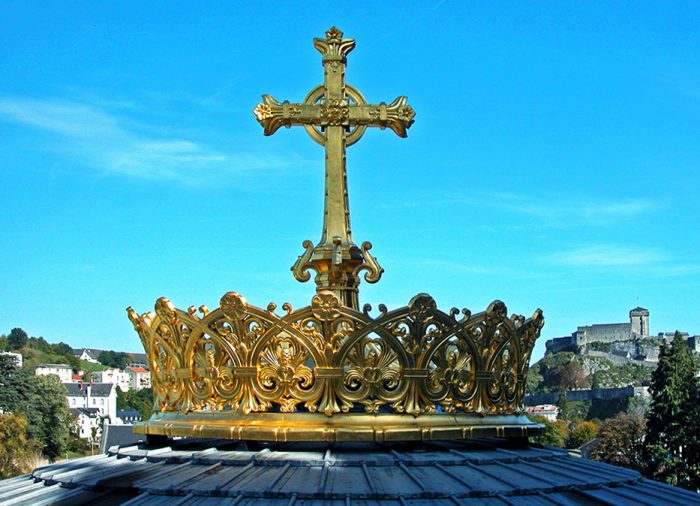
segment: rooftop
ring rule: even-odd
[[[80,396],[82,397],[87,395],[87,389],[90,385],[89,381],[81,383],[63,383],[68,393],[68,396]],[[91,388],[90,395],[94,397],[108,397],[111,393],[114,385],[110,383],[92,383]]]
[[[84,414],[88,416],[95,416],[99,414],[100,410],[97,408],[81,407],[77,407],[79,408],[70,408],[69,411],[76,416],[81,415],[79,414]]]
[[[445,443],[400,444],[346,443],[333,445],[306,443],[269,444],[194,440],[173,441],[162,447],[131,446],[121,448],[113,447],[105,454],[40,467],[31,474],[0,482],[0,504],[53,503],[79,504],[97,502],[101,504],[180,504],[293,505],[297,506],[361,504],[365,506],[398,506],[478,504],[484,505],[581,504],[650,505],[669,504],[700,505],[700,495],[645,479],[636,472],[572,456],[561,450],[550,448],[520,447],[504,440],[492,439]]]

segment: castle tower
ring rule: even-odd
[[[649,337],[649,310],[641,307],[636,307],[629,312],[632,333],[642,337]]]

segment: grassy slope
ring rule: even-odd
[[[51,354],[34,348],[22,348],[20,351],[24,360],[24,367],[33,369],[42,364],[63,364],[70,365],[66,357],[62,355]],[[81,360],[80,365],[82,370],[91,372],[104,370],[108,367],[101,364],[97,364]]]

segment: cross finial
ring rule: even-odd
[[[332,290],[344,305],[359,309],[358,292],[360,271],[366,270],[365,281],[373,283],[380,279],[383,270],[369,252],[371,244],[365,241],[360,248],[352,241],[347,190],[346,163],[346,148],[358,141],[369,127],[389,128],[402,138],[414,120],[415,113],[405,97],[399,97],[390,103],[368,104],[360,92],[345,82],[346,57],[356,45],[354,39],[343,38],[343,32],[333,25],[326,33],[326,38],[314,38],[314,47],[321,53],[324,70],[324,83],[310,91],[303,103],[279,102],[269,95],[263,95],[263,102],[257,105],[253,112],[264,129],[265,135],[273,135],[280,127],[303,126],[314,140],[325,147],[326,183],[323,230],[320,242],[314,247],[310,241],[303,242],[305,250],[291,269],[298,281],[309,281],[311,269],[316,273],[317,292]]]
[[[326,38],[329,43],[335,43],[339,44],[343,36],[343,32],[336,27],[332,26],[326,33]]]

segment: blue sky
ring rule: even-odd
[[[277,3],[267,5],[250,3],[4,2],[0,7],[0,223],[5,241],[0,257],[0,333],[19,325],[32,334],[81,346],[139,351],[141,346],[123,310],[127,306],[149,311],[157,297],[166,296],[179,307],[204,304],[214,308],[223,293],[235,289],[255,304],[308,303],[315,286],[294,281],[289,270],[305,239],[319,240],[322,214],[323,152],[301,129],[284,129],[266,139],[251,112],[262,93],[298,102],[323,79],[320,58],[310,42],[334,24],[358,42],[349,59],[347,79],[373,103],[407,95],[418,116],[407,140],[373,129],[347,153],[354,240],[374,242],[373,251],[386,271],[380,284],[361,286],[361,302],[399,307],[420,291],[431,293],[445,311],[454,305],[481,311],[495,298],[505,301],[510,311],[529,315],[540,306],[547,320],[534,356],[542,355],[546,338],[570,334],[580,324],[626,321],[628,309],[641,304],[651,310],[651,333],[680,329],[700,334],[700,199],[700,3],[606,2],[471,3],[448,1],[427,2]]]

